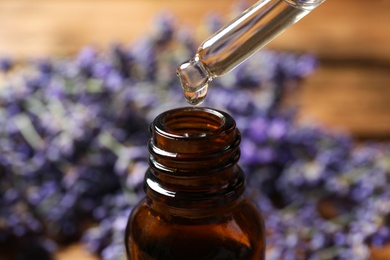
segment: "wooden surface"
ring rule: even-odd
[[[345,129],[351,132],[356,138],[390,139],[390,0],[329,0],[271,43],[268,48],[280,50],[308,52],[316,54],[320,61],[320,68],[304,82],[300,92],[295,95],[296,101],[301,107],[301,120],[314,120],[330,127]],[[0,0],[0,56],[7,55],[18,58],[72,55],[85,45],[92,44],[102,48],[113,42],[129,42],[139,36],[150,32],[152,19],[159,10],[168,10],[176,15],[179,24],[195,28],[204,18],[207,13],[216,12],[227,15],[231,10],[233,0],[199,0],[193,1],[175,0],[45,0]],[[57,259],[95,259],[76,245],[62,250],[57,255]],[[375,255],[374,259],[387,259],[388,254],[381,251],[374,251]]]

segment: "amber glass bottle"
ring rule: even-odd
[[[133,210],[127,225],[125,240],[128,259],[144,259],[191,260],[216,259],[220,260],[231,259],[265,259],[265,232],[262,219],[256,208],[243,195],[245,187],[245,175],[237,164],[240,154],[239,144],[241,138],[233,118],[226,113],[208,108],[189,107],[167,111],[156,117],[151,126],[152,137],[148,145],[150,153],[150,167],[146,173],[144,185],[146,196]]]

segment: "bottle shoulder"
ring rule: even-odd
[[[135,206],[130,217],[132,221],[142,219],[153,221],[156,220],[168,224],[172,222],[185,223],[189,222],[202,224],[203,223],[224,222],[232,220],[252,221],[261,224],[263,221],[262,217],[259,211],[251,201],[245,197],[238,198],[235,203],[231,203],[231,205],[225,205],[225,207],[215,208],[210,208],[206,211],[203,209],[199,209],[194,208],[190,210],[192,214],[188,215],[186,211],[182,211],[170,208],[165,205],[159,205],[147,197],[145,197]],[[183,214],[179,213],[183,212]]]
[[[244,198],[227,212],[220,215],[216,215],[202,218],[192,218],[177,216],[167,216],[153,210],[147,199],[142,200],[134,209],[128,224],[130,226],[127,236],[131,236],[133,240],[142,243],[150,243],[161,248],[166,248],[171,246],[173,242],[181,241],[182,244],[190,247],[194,243],[201,241],[206,244],[226,243],[230,246],[236,246],[244,248],[253,248],[264,247],[265,241],[265,230],[262,217],[251,202]]]

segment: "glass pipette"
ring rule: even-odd
[[[221,76],[227,73],[254,53],[260,49],[289,27],[294,24],[326,0],[261,0],[246,10],[238,17],[215,33],[203,42],[198,49],[194,58],[180,65],[177,71],[178,76],[181,82],[185,97],[188,103],[195,105],[199,104],[206,98],[209,83],[213,78]]]

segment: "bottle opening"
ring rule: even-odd
[[[193,137],[197,136],[202,137],[215,133],[219,133],[223,127],[225,123],[225,119],[224,115],[219,112],[215,110],[207,109],[203,109],[189,108],[178,111],[173,111],[167,114],[163,120],[163,125],[166,131],[177,136],[182,136],[186,137],[193,136]]]
[[[197,138],[195,137],[204,138],[211,137],[218,135],[235,127],[235,122],[229,115],[223,112],[208,108],[193,107],[174,109],[166,112],[157,117],[154,123],[155,130],[162,134],[175,138]]]
[[[199,107],[186,107],[171,110],[164,112],[157,117],[151,126],[154,145],[160,149],[170,153],[193,153],[206,152],[211,153],[223,150],[231,144],[239,134],[234,120],[231,116],[224,112],[209,108]]]

